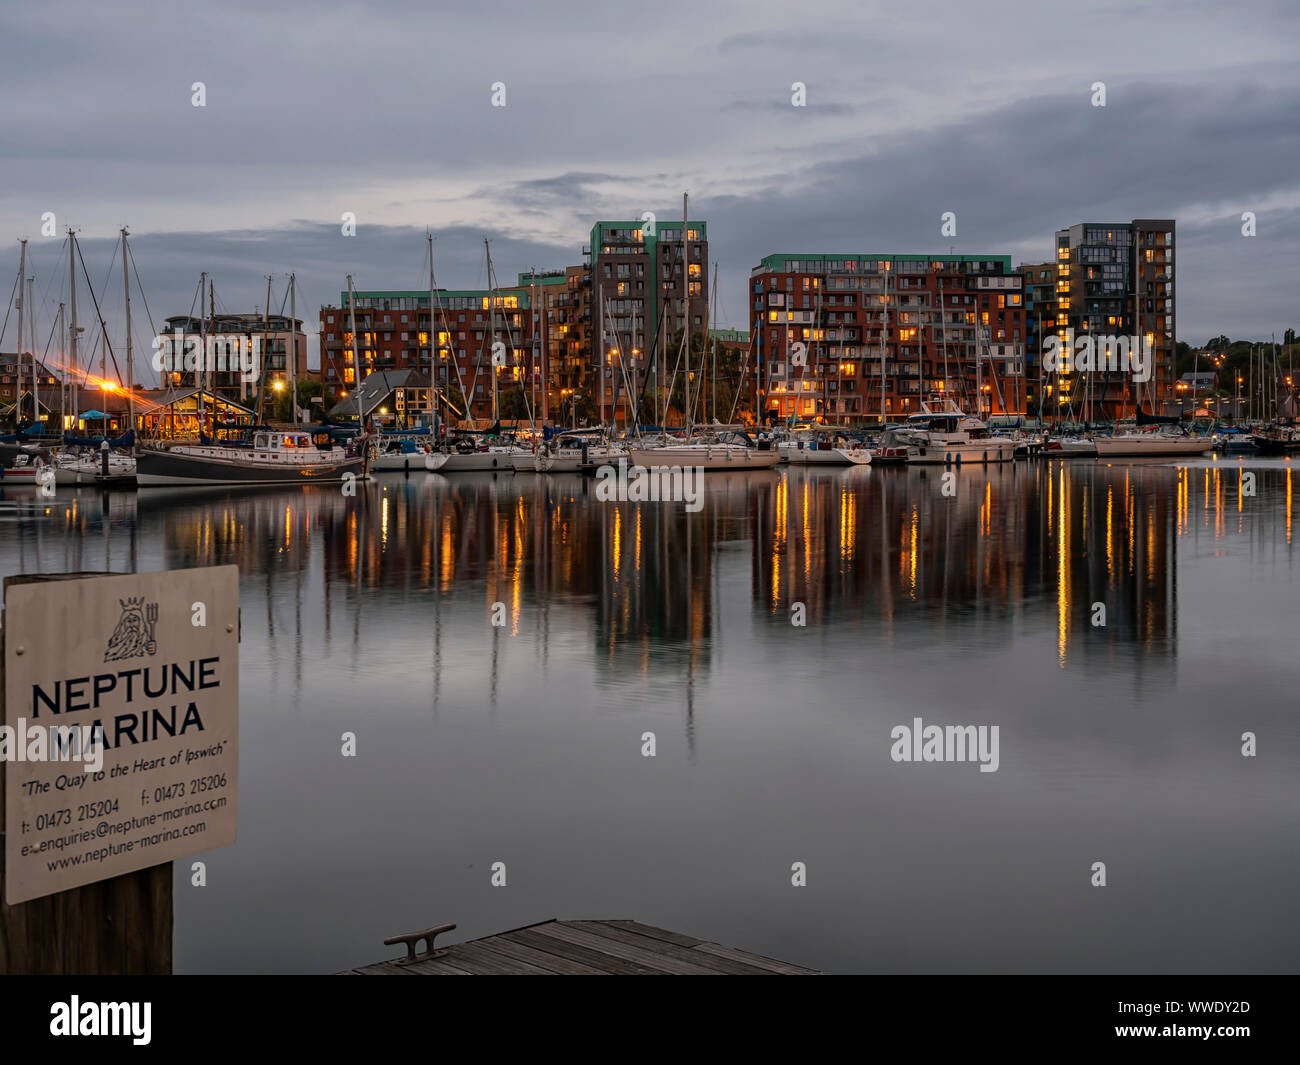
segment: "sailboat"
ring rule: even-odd
[[[1189,434],[1179,426],[1177,417],[1164,418],[1147,414],[1139,408],[1137,412],[1137,430],[1094,438],[1098,458],[1123,457],[1166,457],[1203,454],[1213,448],[1213,440],[1206,436]]]
[[[143,447],[138,455],[136,475],[139,486],[188,485],[267,485],[337,483],[350,477],[365,478],[367,461],[363,446],[360,454],[353,448],[317,448],[309,433],[294,431],[268,431],[255,433],[251,446],[212,445],[160,447]]]

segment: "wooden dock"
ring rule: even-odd
[[[385,940],[385,944],[406,943],[409,956],[344,971],[349,975],[815,975],[817,971],[628,920],[549,920],[498,934],[434,949],[433,937],[456,927],[447,925]],[[418,942],[428,943],[424,953],[415,952]]]

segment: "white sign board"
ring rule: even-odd
[[[11,905],[227,845],[236,841],[238,703],[238,569],[232,565],[153,573],[5,583],[4,727],[0,729],[0,758],[4,761],[5,901]]]

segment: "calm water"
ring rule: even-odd
[[[470,938],[553,917],[632,918],[831,971],[1295,971],[1300,941],[1300,730],[1296,717],[1297,474],[1288,462],[1199,460],[1188,465],[1037,464],[961,470],[948,497],[938,470],[781,471],[709,475],[704,509],[597,502],[592,483],[575,477],[390,475],[349,498],[323,487],[258,493],[156,490],[135,495],[60,495],[46,516],[0,524],[0,573],[104,569],[147,571],[230,562],[241,567],[243,617],[239,842],[208,854],[208,887],[190,887],[187,863],[176,863],[176,971],[326,972],[391,956],[383,937],[446,921]],[[890,728],[913,721],[1000,726],[1000,768],[892,762]],[[1241,757],[1241,733],[1257,733],[1259,757]],[[792,862],[807,863],[807,887],[790,886]],[[1090,886],[1092,862],[1106,862],[1108,886]],[[357,757],[340,757],[343,732],[357,733]],[[495,861],[506,862],[507,887],[489,885]],[[657,757],[641,757],[645,731],[656,733]],[[1092,626],[1093,603],[1106,605],[1106,627]],[[791,625],[793,603],[804,603],[806,626]]]

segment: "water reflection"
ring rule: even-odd
[[[213,857],[234,892],[177,892],[177,967],[198,970],[327,971],[380,957],[382,936],[447,919],[472,936],[553,916],[629,916],[828,969],[1190,969],[1277,968],[1300,944],[1290,906],[1294,859],[1273,837],[1293,822],[1297,734],[1288,717],[1294,472],[1288,462],[1043,463],[952,470],[783,470],[706,476],[704,505],[603,503],[581,476],[396,476],[344,493],[314,486],[281,491],[165,490],[103,496],[87,491],[0,514],[0,572],[144,571],[234,562],[241,569],[241,840]],[[907,771],[888,762],[888,729],[913,715],[1003,725],[1003,766],[996,775]],[[1103,913],[1065,888],[1100,853],[1136,883]],[[790,901],[787,869],[795,856],[815,863],[817,914]],[[1247,764],[1237,749],[1244,727],[1268,735],[1270,763]],[[484,862],[511,855],[511,891],[487,892]],[[1205,871],[1205,827],[1222,827],[1214,845],[1234,859]],[[340,764],[338,736],[358,730],[364,758]],[[1188,923],[1187,915],[1227,904],[1239,921]],[[887,919],[863,914],[866,890],[891,902]],[[658,733],[659,757],[640,758],[642,730]],[[1175,891],[1187,904],[1166,912],[1161,901]]]
[[[1293,470],[1289,463],[1163,465],[1044,462],[953,470],[794,469],[709,475],[703,509],[691,515],[681,504],[604,503],[595,499],[593,482],[578,476],[424,475],[377,480],[348,496],[337,490],[306,488],[276,492],[217,489],[156,490],[138,494],[69,494],[5,522],[5,572],[137,570],[146,554],[159,569],[235,563],[243,576],[245,609],[286,589],[301,612],[311,573],[318,573],[326,635],[360,634],[369,609],[418,595],[436,620],[441,599],[472,598],[504,639],[520,637],[525,612],[544,655],[551,604],[578,605],[589,615],[593,649],[608,671],[642,670],[687,656],[692,668],[708,669],[710,644],[723,621],[715,608],[716,562],[722,553],[748,553],[755,614],[787,625],[797,603],[808,626],[856,624],[890,638],[918,626],[941,638],[945,630],[1051,615],[1061,664],[1122,645],[1144,655],[1174,655],[1177,644],[1177,565],[1180,540],[1292,556]]]

